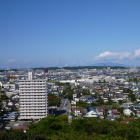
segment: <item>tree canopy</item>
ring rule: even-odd
[[[73,119],[71,123],[68,123],[68,117],[64,115],[62,115],[55,117],[51,115],[47,117],[42,119],[37,123],[30,123],[29,128],[25,134],[22,130],[12,130],[14,129],[9,130],[5,130],[1,132],[0,133],[0,140],[66,140],[64,139],[71,140],[99,140],[107,140],[111,139],[118,140],[135,140],[140,139],[140,119],[136,119],[132,120],[128,123],[121,123],[117,121],[111,121],[104,119],[100,120],[100,121],[95,118],[81,119]]]

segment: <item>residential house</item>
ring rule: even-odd
[[[133,106],[133,109],[136,110],[140,110],[140,104],[137,104]]]
[[[93,107],[87,107],[86,110],[86,117],[98,117],[98,115],[96,109]]]
[[[94,99],[90,96],[91,97],[87,97],[86,102],[88,104],[90,104],[94,102]]]
[[[72,105],[76,105],[76,101],[73,101],[72,99],[71,104]]]
[[[108,111],[109,115],[109,116],[116,117],[120,117],[120,114],[122,114],[118,111],[114,109],[112,109]]]
[[[128,108],[123,110],[124,115],[130,116],[131,114],[135,115],[135,113],[131,110]]]
[[[96,111],[98,115],[102,120],[104,117],[103,109],[100,107],[96,107]]]
[[[72,111],[75,116],[81,116],[82,114],[80,109],[76,108],[74,108],[73,111]]]
[[[75,97],[74,100],[76,102],[78,102],[80,100],[79,97]]]
[[[140,117],[140,110],[137,110],[136,112],[136,116],[139,117]]]
[[[84,95],[80,97],[79,100],[84,101],[86,101],[88,99],[86,98],[90,96],[88,95]]]

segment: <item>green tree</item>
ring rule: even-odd
[[[80,100],[80,102],[79,100],[76,104],[77,107],[86,107],[91,106],[85,102]]]
[[[133,93],[129,93],[128,96],[129,97],[130,97],[132,102],[136,101],[136,98],[134,94]]]
[[[99,106],[104,104],[104,102],[102,98],[100,97],[96,100],[96,104],[99,105]]]
[[[98,92],[94,92],[96,93],[91,96],[94,98],[98,98],[99,97],[99,93]]]
[[[136,83],[138,83],[138,79],[137,78],[133,78],[133,81]]]
[[[103,83],[106,83],[106,80],[104,79]]]
[[[90,90],[88,89],[84,89],[82,93],[82,95],[90,95]]]
[[[68,92],[66,96],[68,99],[69,100],[71,101],[73,98],[73,94],[70,92]]]
[[[120,107],[116,109],[118,110],[116,111],[119,111],[122,115],[124,108],[125,107]]]
[[[63,90],[62,94],[63,96],[66,95],[67,91],[65,90]]]
[[[79,91],[77,94],[77,97],[81,97],[81,93]]]
[[[1,102],[3,100],[8,100],[8,97],[4,94],[5,95],[1,95],[0,98]]]
[[[58,97],[55,95],[51,93],[49,93],[48,96],[48,106],[55,106],[59,104],[59,97]]]
[[[7,130],[0,132],[0,140],[26,140],[27,139],[27,135],[22,131],[24,130],[11,129],[9,130]]]
[[[128,123],[122,123],[115,121],[110,121],[105,119],[99,120],[95,118],[79,119],[73,119],[70,125],[68,122],[68,117],[64,115],[61,115],[57,117],[51,116],[46,117],[42,119],[37,123],[30,123],[29,128],[25,134],[22,130],[3,130],[0,134],[0,140],[62,140],[76,140],[105,140],[139,140],[140,138],[140,119],[134,119],[132,120]]]
[[[112,105],[113,103],[113,99],[112,101],[109,97],[108,100],[108,105]]]
[[[118,103],[121,104],[124,102],[121,100],[119,100]]]

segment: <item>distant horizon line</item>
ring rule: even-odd
[[[15,70],[22,69],[40,69],[49,68],[47,69],[52,68],[58,69],[57,68],[59,69],[66,68],[77,68],[82,67],[80,68],[84,67],[82,68],[90,67],[88,68],[93,67],[120,67],[125,68],[138,67],[139,69],[140,66],[128,66],[114,65],[115,66],[111,65],[94,65],[92,66],[68,66],[60,67],[56,66],[46,67],[36,67],[24,68],[26,67],[20,68],[0,68],[0,70],[10,70],[17,69]]]

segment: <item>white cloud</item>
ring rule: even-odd
[[[139,50],[135,50],[134,57],[140,57],[140,48]]]
[[[16,61],[15,59],[12,59],[8,60],[8,63],[12,63]]]
[[[126,52],[120,53],[116,53],[105,51],[107,52],[104,52],[94,58],[94,60],[122,60],[130,57],[130,53]]]

